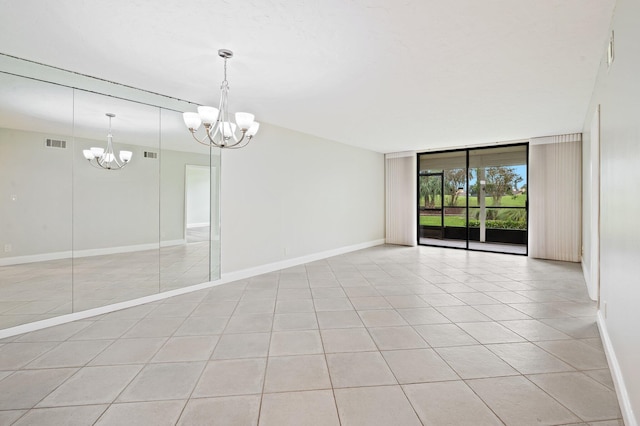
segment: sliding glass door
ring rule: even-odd
[[[496,147],[471,149],[418,154],[418,240],[421,245],[427,245],[519,254],[527,255],[527,235],[528,211],[527,178],[528,144],[520,144]]]
[[[515,146],[469,150],[469,165],[471,191],[469,201],[469,230],[470,248],[482,250],[526,254],[527,250],[527,145],[517,145]]]
[[[466,152],[461,151],[446,152],[420,155],[418,194],[419,216],[419,239],[421,244],[466,248],[467,230],[467,208],[466,204],[467,182]]]

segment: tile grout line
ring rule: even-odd
[[[326,367],[332,394],[334,405],[336,411],[336,415],[338,419],[338,424],[342,426],[342,421],[335,393],[335,389],[333,385],[333,381],[329,367],[328,362],[327,355],[322,334],[322,330],[320,328],[320,322],[318,318],[318,312],[315,305],[315,297],[311,288],[311,297],[312,303],[314,307],[314,313],[318,327],[318,332],[323,353],[323,357],[325,361],[325,367]],[[338,279],[335,276],[333,269],[329,266],[330,270],[336,281],[339,285]],[[308,272],[305,267],[307,277],[307,281],[309,281]],[[344,291],[341,286],[339,288]]]
[[[37,409],[36,406],[59,388],[81,372],[83,368],[88,367],[86,365],[114,344],[119,338],[116,338],[106,347],[88,361],[84,366],[76,367],[52,367],[48,369],[72,368],[76,368],[76,371],[64,380],[31,407],[27,409],[20,418],[16,419],[16,422],[26,415],[32,410]],[[92,322],[92,324],[84,327],[61,341],[57,342],[58,344],[53,347],[48,351],[38,356],[16,371],[25,371],[23,370],[31,371],[25,368],[28,364],[40,358],[66,342],[74,336],[97,322],[97,320]],[[123,332],[122,335],[135,326],[144,317],[143,315],[136,323],[131,325],[128,329]],[[98,416],[101,417],[111,404],[107,404],[107,408]],[[110,339],[96,339],[99,340],[112,340]],[[40,371],[45,369],[36,369]],[[56,408],[54,407],[45,407],[48,408]],[[65,407],[64,405],[59,407]],[[39,330],[35,332],[41,331]]]
[[[219,336],[220,336],[214,345],[209,356],[205,362],[204,360],[204,365],[191,391],[185,401],[185,403],[176,418],[175,424],[177,425],[184,414],[186,408],[192,398],[193,393],[199,384],[210,361],[229,323],[231,318],[235,312],[239,304],[242,297],[242,295],[235,304],[234,308],[226,321],[222,331]],[[217,287],[208,290],[207,295],[202,299],[198,305],[191,313],[192,314],[203,304],[205,304],[204,300],[212,294]],[[245,293],[246,285],[242,292]],[[190,315],[186,318],[188,318],[192,315]],[[175,331],[177,331],[180,327]]]
[[[378,344],[371,334],[368,326],[363,322],[364,325],[370,338],[378,350],[377,351],[395,380],[397,385],[400,389],[405,397],[406,401],[412,409],[415,415],[417,420],[424,426],[424,423],[420,417],[416,409],[412,403],[406,392],[387,360],[384,356]],[[427,341],[411,326],[410,326],[413,331],[421,338],[430,349],[431,347]],[[393,307],[393,312],[400,316],[404,321],[404,317]],[[365,278],[366,281],[369,282],[369,280]],[[386,297],[382,296],[388,301]],[[357,309],[355,313],[358,313]]]
[[[275,313],[277,305],[278,297],[280,290],[281,269],[276,272],[278,273],[275,298],[273,310],[271,318],[271,325],[269,334],[269,338],[267,346],[267,353],[265,363],[265,367],[262,382],[262,387],[260,395],[260,401],[258,409],[258,417],[256,422],[257,426],[260,422],[262,414],[262,410],[266,384],[267,373],[270,363],[270,359],[271,345],[275,320]]]
[[[122,394],[136,379],[149,364],[151,364],[150,362],[164,346],[175,334],[190,315],[186,315],[180,323],[170,335],[165,337],[163,344],[159,346],[143,365],[138,372],[134,375],[113,399],[108,405],[106,410],[95,420],[94,425],[99,422],[106,412],[115,404],[117,400]],[[148,315],[160,307],[163,303],[159,303],[156,307],[148,312],[135,324],[121,335],[120,339],[127,340],[121,336],[123,336],[137,325],[144,319],[148,319]],[[131,402],[143,402],[141,401],[128,401]],[[133,365],[141,365],[139,364],[130,364]],[[107,365],[110,366],[118,366],[116,365]],[[144,402],[150,402],[149,400]]]

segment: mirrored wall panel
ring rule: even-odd
[[[159,159],[160,141],[160,108],[93,93],[77,90],[74,95],[73,198],[73,257],[74,311],[83,310],[157,293],[159,289],[159,238],[160,163]],[[95,158],[88,160],[84,154]]]
[[[73,89],[0,73],[0,329],[72,312],[72,223],[73,141]]]
[[[219,181],[220,159],[219,151],[196,143],[188,132],[184,131],[182,115],[175,111],[164,109],[161,112],[161,129],[160,182],[160,234],[161,238],[160,273],[161,291],[165,291],[209,281],[209,277],[219,277],[220,273],[219,234]],[[185,146],[189,147],[191,151],[184,151]]]
[[[184,126],[181,111],[194,109],[189,103],[97,80],[93,89],[89,78],[31,63],[23,63],[0,55],[0,262],[0,329],[120,302],[219,279],[220,268],[219,191],[220,156],[218,151],[196,143]],[[78,78],[82,89],[69,85]],[[51,81],[45,81],[50,70]]]

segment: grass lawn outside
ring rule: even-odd
[[[487,220],[486,225],[488,229],[515,229],[526,230],[527,224],[525,220]],[[444,217],[445,227],[466,227],[466,217],[460,216],[449,215]],[[430,226],[441,227],[441,216],[420,216],[420,226]],[[479,221],[476,219],[470,219],[469,224],[470,228],[479,227]]]
[[[500,206],[505,207],[525,207],[527,198],[526,194],[518,194],[520,195],[513,196],[507,195],[502,197],[500,201]],[[456,201],[455,207],[466,207],[466,196],[459,196]],[[472,195],[469,199],[469,207],[478,207],[478,197]],[[485,197],[485,202],[487,207],[493,206],[493,197]],[[452,196],[446,195],[445,198],[445,207],[449,207],[449,201]],[[436,196],[436,205],[440,205],[440,197]],[[420,206],[424,207],[424,197],[420,201]]]
[[[506,195],[501,198],[500,206],[504,209],[493,208],[493,197],[486,197],[487,220],[486,222],[487,228],[498,229],[515,229],[526,230],[527,227],[525,207],[527,198],[525,193],[515,196]],[[459,196],[455,206],[445,206],[444,227],[467,227],[465,208],[467,200],[466,196]],[[469,227],[479,227],[479,215],[478,198],[474,196],[469,198]],[[420,226],[442,226],[441,215],[425,215],[420,217]],[[450,196],[445,196],[445,205],[449,201]],[[440,202],[438,197],[436,204]]]
[[[458,216],[445,216],[445,226],[450,227],[466,227],[466,218]],[[420,216],[420,226],[441,226],[441,216]]]

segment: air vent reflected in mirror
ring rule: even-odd
[[[60,140],[52,139],[47,138],[45,141],[45,146],[49,148],[60,148],[65,149],[66,147],[66,143],[68,143],[64,140]]]

